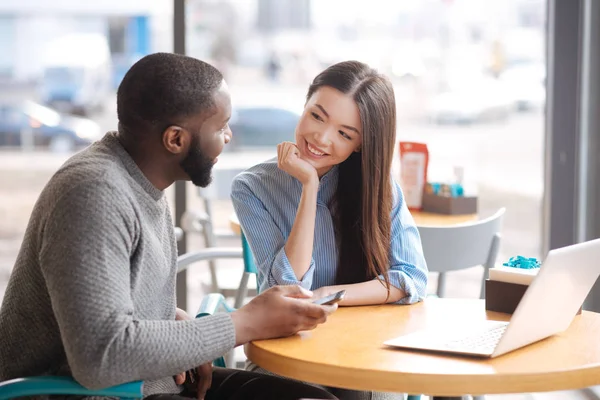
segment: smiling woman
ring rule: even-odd
[[[304,109],[295,130],[295,143],[285,142],[278,144],[278,157],[249,169],[235,178],[232,187],[233,204],[257,264],[259,289],[264,290],[275,285],[300,285],[313,291],[315,299],[342,290],[347,292],[339,306],[391,303],[408,304],[420,301],[425,296],[427,270],[417,229],[404,201],[402,191],[390,176],[396,129],[396,109],[393,89],[388,79],[362,62],[349,61],[336,64],[326,69],[315,78],[309,88]],[[334,391],[339,398],[362,398],[362,393],[346,393],[342,396]]]
[[[362,136],[359,129],[360,125],[360,118],[358,107],[352,98],[329,86],[324,86],[309,98],[302,116],[296,130],[296,144],[302,157],[316,169],[319,176],[322,176],[334,166],[346,160],[354,152],[358,152],[362,141]]]
[[[316,77],[309,88],[304,109],[295,131],[295,143],[285,142],[278,145],[278,158],[256,166],[239,175],[233,182],[232,193],[233,203],[259,268],[258,278],[261,290],[277,284],[300,284],[309,289],[332,291],[332,285],[347,285],[348,295],[340,305],[373,304],[388,302],[411,303],[420,300],[424,295],[426,283],[426,267],[417,230],[404,202],[402,191],[389,175],[395,139],[396,110],[393,89],[388,79],[363,63],[348,61],[331,66]]]

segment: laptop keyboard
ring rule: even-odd
[[[463,349],[469,351],[487,352],[492,353],[506,329],[508,325],[501,325],[478,333],[474,335],[467,336],[463,338],[450,341],[445,343],[445,346],[450,349]]]

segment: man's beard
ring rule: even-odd
[[[211,183],[212,179],[211,173],[214,164],[214,160],[207,157],[200,151],[198,140],[193,139],[186,157],[182,160],[180,164],[185,173],[189,176],[193,184],[199,187],[206,187]]]

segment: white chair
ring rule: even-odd
[[[197,188],[197,193],[203,203],[204,210],[194,210],[190,209],[186,210],[182,217],[181,228],[187,233],[197,233],[202,235],[205,247],[217,247],[217,239],[232,238],[239,236],[228,230],[226,231],[218,231],[214,229],[213,216],[213,211],[211,202],[215,200],[229,200],[232,180],[238,174],[244,170],[242,167],[232,166],[223,167],[218,165],[213,171],[214,179],[211,185],[205,188]],[[233,294],[220,287],[217,276],[217,267],[216,260],[208,260],[211,279],[211,291],[216,293],[221,292],[226,298]]]
[[[429,271],[438,273],[438,283],[436,293],[438,297],[443,297],[445,292],[446,274],[449,272],[468,268],[480,265],[484,267],[480,293],[480,299],[485,297],[485,282],[490,268],[494,267],[498,255],[501,237],[501,229],[505,208],[501,208],[493,215],[485,219],[458,225],[444,226],[418,226],[424,253]],[[472,400],[484,400],[485,396],[474,396]]]
[[[439,273],[437,291],[439,297],[444,297],[446,278],[446,273],[475,266],[482,265],[484,269],[480,293],[480,298],[484,299],[485,287],[485,279],[487,278],[489,269],[493,267],[497,259],[501,237],[501,229],[505,208],[501,208],[493,215],[485,219],[464,224],[449,226],[422,226],[418,227],[429,271]]]
[[[209,262],[219,259],[243,259],[243,251],[241,247],[211,247],[189,252],[179,256],[177,260],[177,273],[181,272],[189,268],[193,264],[204,261]],[[234,357],[234,352],[233,350],[223,357],[225,366],[232,368],[236,368]],[[232,310],[231,307],[225,307],[229,310]],[[215,293],[210,294],[214,295]]]
[[[181,223],[182,229],[187,233],[197,233],[203,236],[205,247],[212,248],[217,246],[211,218],[207,212],[196,210],[186,210],[182,216]],[[208,260],[211,277],[211,291],[215,293],[219,292],[220,290],[217,277],[216,266],[216,260]]]

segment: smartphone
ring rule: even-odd
[[[313,301],[314,304],[321,305],[332,305],[337,303],[343,299],[345,295],[346,291],[342,290],[338,292],[333,294]]]

